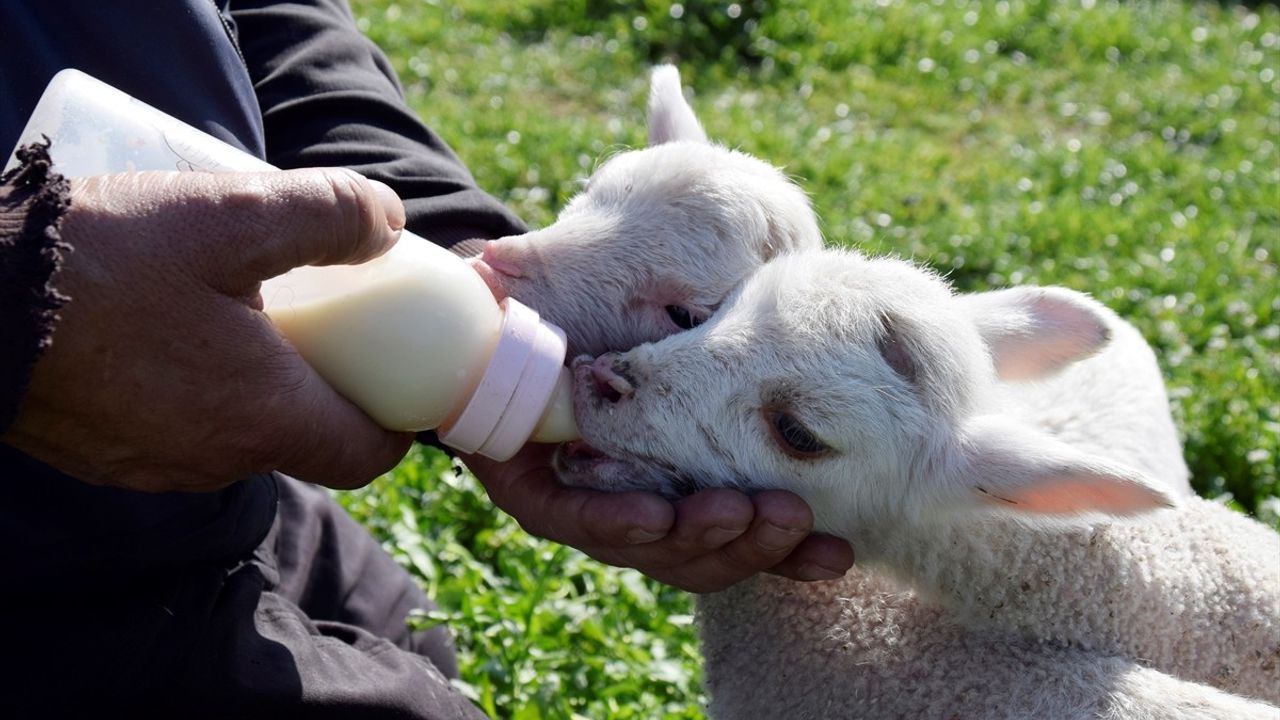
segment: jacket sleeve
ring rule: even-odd
[[[68,299],[54,288],[53,279],[69,247],[61,241],[58,229],[62,217],[69,205],[69,185],[63,177],[52,171],[46,143],[29,145],[18,150],[19,166],[0,176],[0,331],[4,339],[0,346],[0,434],[12,423],[28,384],[31,369],[40,353],[49,345],[58,311]]]
[[[418,119],[408,106],[389,61],[381,51],[358,31],[346,0],[300,0],[293,2],[249,0],[231,3],[231,15],[264,117],[267,160],[281,167],[346,166],[388,184],[405,199],[409,229],[447,248],[465,239],[500,237],[525,231],[523,223],[494,198],[480,190],[464,165],[444,142]]]

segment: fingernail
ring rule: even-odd
[[[843,577],[844,573],[814,564],[803,564],[797,571],[797,575],[801,580],[814,581],[834,580]]]
[[[775,552],[788,549],[795,545],[805,534],[804,530],[797,528],[783,528],[766,521],[755,534],[756,543],[762,549],[769,552]]]
[[[729,528],[716,526],[707,531],[702,538],[702,545],[709,548],[718,548],[739,537],[745,530],[745,528]]]
[[[664,533],[655,532],[638,528],[628,531],[625,537],[627,542],[631,544],[641,544],[655,541],[663,537]]]
[[[369,181],[379,199],[384,211],[388,226],[393,230],[398,231],[404,228],[406,221],[405,210],[401,199],[391,187],[379,181],[370,179]]]

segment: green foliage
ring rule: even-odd
[[[553,29],[580,35],[602,35],[628,45],[636,55],[651,62],[670,61],[702,65],[739,62],[759,62],[763,57],[756,46],[754,33],[769,4],[763,0],[735,2],[695,0],[679,3],[662,0],[565,0],[561,2],[539,2],[522,4],[521,11],[505,17],[504,29],[518,32],[526,39],[540,41]]]
[[[690,599],[681,592],[644,580],[638,573],[605,567],[568,548],[532,538],[490,504],[475,479],[434,448],[418,447],[398,468],[366,489],[340,496],[345,507],[383,541],[388,551],[417,577],[443,610],[414,620],[422,627],[444,622],[456,638],[464,682],[458,684],[482,708],[494,717],[532,718],[696,718],[701,716],[697,645],[692,631]]]
[[[829,242],[908,256],[945,272],[965,291],[1019,283],[1059,284],[1088,292],[1134,322],[1158,351],[1198,491],[1277,521],[1280,466],[1280,148],[1280,9],[1212,3],[1020,0],[686,2],[603,0],[427,1],[355,0],[361,25],[391,56],[412,104],[459,152],[482,184],[536,226],[549,223],[602,156],[643,142],[647,71],[654,60],[676,60],[710,136],[783,166],[811,193]],[[525,536],[437,458],[426,454],[403,464],[392,478],[348,499],[440,599],[464,648],[463,674],[484,708],[502,717],[652,717],[697,715],[697,667],[688,598]]]

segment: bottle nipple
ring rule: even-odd
[[[545,411],[533,431],[530,441],[542,443],[560,443],[581,438],[573,413],[573,390],[572,375],[567,367],[563,367]]]

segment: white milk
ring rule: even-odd
[[[460,415],[475,392],[497,346],[504,316],[486,284],[463,259],[413,235],[405,235],[388,254],[362,265],[299,269],[263,284],[265,312],[305,359],[339,392],[355,402],[383,427],[399,430],[425,430],[449,425]],[[573,421],[569,370],[559,365],[544,412],[536,420],[531,440],[556,443],[578,437]]]
[[[300,268],[263,284],[264,309],[281,332],[330,384],[387,429],[416,431],[439,427],[441,440],[458,449],[505,461],[527,441],[556,442],[579,437],[572,416],[569,373],[564,366],[564,333],[512,299],[499,306],[480,277],[461,258],[406,231],[389,253],[365,264]],[[275,168],[80,72],[66,69],[53,78],[19,139],[19,146],[50,136],[53,165],[66,176],[79,176],[138,170],[261,171]]]

